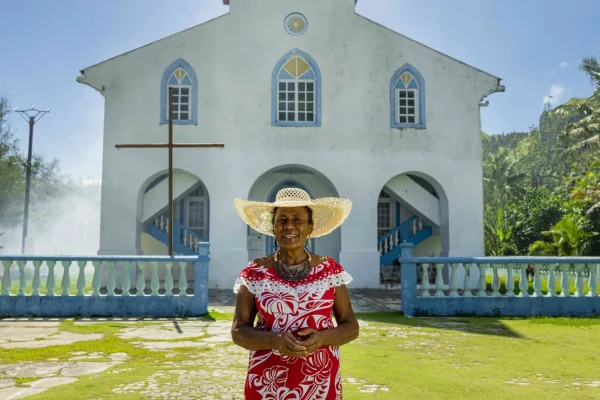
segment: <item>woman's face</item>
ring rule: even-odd
[[[313,228],[311,221],[310,223],[309,213],[306,207],[277,208],[274,219],[274,231],[276,239],[282,249],[291,250],[302,247],[306,241]]]

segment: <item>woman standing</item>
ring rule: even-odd
[[[274,236],[277,249],[270,256],[250,262],[240,273],[234,288],[237,298],[232,334],[233,342],[249,350],[250,357],[245,386],[245,399],[342,399],[339,347],[357,338],[359,331],[359,325],[352,308],[346,286],[353,279],[331,258],[318,256],[304,249],[307,239],[328,234],[341,225],[351,210],[350,200],[335,198],[311,199],[307,193],[299,189],[289,188],[279,192],[274,203],[255,202],[236,199],[234,203],[240,216],[250,227],[264,234]],[[332,313],[338,325],[333,324]],[[258,323],[253,324],[258,314]]]

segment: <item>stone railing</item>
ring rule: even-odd
[[[599,291],[600,257],[412,257],[412,243],[401,244],[403,254],[399,259],[401,266],[401,286],[402,310],[406,316],[450,316],[467,315],[490,316],[585,316],[600,315],[600,302]],[[432,282],[430,273],[432,266],[435,270],[435,277]],[[418,268],[422,270],[420,282],[417,280]]]
[[[0,300],[0,317],[19,317],[23,316],[44,317],[102,316],[107,317],[144,317],[200,316],[207,313],[208,293],[209,243],[201,243],[198,247],[198,256],[32,256],[0,255],[0,271],[2,278]]]

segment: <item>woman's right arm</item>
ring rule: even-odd
[[[260,331],[254,327],[254,321],[257,313],[254,296],[245,285],[240,285],[237,295],[235,312],[232,327],[232,338],[234,343],[248,350],[254,351],[265,350],[277,350],[286,355],[291,356],[303,357],[307,355],[306,347],[298,344],[296,338],[289,332],[272,332]]]

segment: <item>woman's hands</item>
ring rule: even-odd
[[[323,342],[323,337],[320,331],[310,328],[306,328],[296,333],[298,336],[307,337],[306,339],[302,341],[294,336],[291,332],[283,332],[277,333],[276,349],[281,353],[287,356],[304,357],[315,352],[324,345]]]

